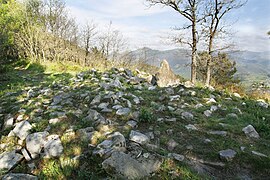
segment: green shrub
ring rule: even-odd
[[[149,109],[142,107],[140,110],[139,117],[139,121],[142,122],[152,122],[154,120],[154,116],[150,109]]]

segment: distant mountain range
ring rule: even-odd
[[[266,81],[270,81],[270,52],[262,52],[240,51],[227,51],[231,60],[236,61],[237,71],[236,76],[239,77],[244,84],[249,85],[255,82]],[[132,55],[138,58],[145,59],[148,64],[156,66],[159,66],[162,60],[165,59],[167,60],[175,73],[180,75],[186,78],[190,78],[190,66],[191,60],[190,55],[190,51],[185,49],[175,49],[162,51],[151,49],[146,47],[133,51],[132,50]]]

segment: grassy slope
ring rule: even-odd
[[[144,90],[142,94],[137,91],[130,85],[126,84],[127,91],[145,99],[140,106],[140,109],[146,109],[143,113],[142,117],[148,119],[139,123],[138,130],[142,132],[148,132],[151,125],[155,131],[160,131],[160,144],[163,150],[157,150],[159,154],[165,155],[170,152],[166,149],[168,140],[172,138],[180,144],[173,152],[185,155],[187,160],[181,163],[170,160],[164,161],[161,169],[152,179],[169,179],[173,178],[177,179],[181,178],[186,179],[200,179],[211,178],[211,174],[219,178],[233,178],[244,175],[246,173],[253,177],[264,178],[270,174],[270,159],[258,157],[251,154],[252,150],[258,151],[269,156],[270,144],[270,114],[269,109],[264,109],[257,106],[255,101],[248,98],[238,98],[232,97],[233,101],[224,99],[232,96],[228,94],[220,92],[210,92],[209,90],[198,88],[184,90],[188,92],[195,91],[197,95],[193,97],[189,93],[181,95],[181,101],[175,103],[179,106],[187,102],[190,106],[183,107],[182,109],[193,113],[195,117],[193,120],[186,120],[182,119],[180,114],[171,112],[167,110],[161,112],[151,113],[156,111],[157,106],[154,102],[161,104],[168,105],[169,99],[159,100],[160,95],[164,93],[164,89],[158,89],[155,91]],[[37,98],[30,104],[20,103],[20,101],[25,95],[25,91],[32,87],[38,87],[40,88],[52,86],[53,82],[61,82],[61,84],[69,86],[72,85],[69,79],[74,76],[74,72],[84,70],[73,66],[62,66],[57,65],[44,67],[37,64],[17,64],[15,69],[10,69],[9,72],[2,76],[0,91],[1,106],[4,107],[4,113],[16,114],[22,107],[31,118],[31,112],[36,109],[36,104],[41,103],[47,99]],[[60,159],[42,160],[37,167],[32,173],[36,174],[42,179],[76,179],[95,179],[107,176],[100,166],[101,160],[91,156],[87,142],[83,142],[75,135],[70,137],[62,136],[61,139],[65,150],[63,155]],[[218,169],[215,167],[213,171],[209,170],[209,174],[202,175],[193,170],[204,165],[193,159],[202,159],[205,161],[220,162],[218,151],[231,148],[237,151],[237,155],[233,162],[227,163],[225,167]],[[92,124],[87,124],[81,121],[84,115],[78,118],[72,111],[67,113],[68,119],[60,123],[52,126],[51,132],[61,135],[72,125],[77,129],[90,126]],[[209,98],[210,94],[216,96],[216,100],[225,109],[214,112],[212,116],[208,118],[203,115],[204,110],[209,109],[211,105],[207,105],[203,98]],[[241,129],[251,123],[257,130],[261,137],[259,140],[251,140],[246,137]],[[85,83],[85,85],[70,92],[76,94],[82,94],[86,92],[94,92],[90,95],[93,97],[99,92],[95,92],[97,85],[90,83]],[[48,125],[48,121],[51,117],[45,113],[42,120],[37,122],[33,132],[42,131]],[[229,134],[225,137],[207,134],[208,130],[226,130]],[[23,162],[12,171],[19,172],[31,173],[25,162]],[[106,117],[115,120],[120,124],[125,124],[129,117],[120,118],[111,113]],[[177,123],[159,122],[156,121],[157,118],[166,118],[177,117]],[[188,124],[195,124],[199,131],[187,131],[184,126]],[[237,113],[239,118],[235,120],[225,115],[231,113]],[[73,162],[72,157],[83,154],[79,162]],[[115,129],[121,131],[127,138],[130,129]],[[206,105],[198,109],[193,108],[198,102]],[[174,133],[171,135],[166,134],[167,129],[172,129]],[[205,138],[211,139],[212,143],[208,144],[204,143]],[[9,131],[8,129],[0,134],[6,136]],[[1,143],[11,140],[2,137]],[[235,107],[239,108],[243,114],[239,114],[235,109]],[[102,141],[104,137],[100,136],[97,140],[98,142]],[[219,123],[226,123],[227,127],[222,127]],[[240,149],[244,145],[246,149],[243,153]],[[78,108],[83,108],[78,99]],[[7,97],[6,93],[15,93]],[[178,93],[179,87],[174,90]],[[244,101],[246,105],[241,105]]]

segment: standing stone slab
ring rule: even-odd
[[[26,141],[26,147],[30,154],[33,159],[37,158],[40,153],[42,148],[43,148],[45,143],[46,143],[46,137],[50,134],[47,132],[37,132],[39,133],[34,133],[27,136]]]
[[[27,136],[29,133],[29,132],[32,128],[31,124],[27,121],[23,121],[19,123],[17,123],[17,124],[13,130],[14,134],[22,140],[24,140]]]
[[[22,155],[15,152],[16,151],[12,151],[10,152],[6,152],[1,154],[0,157],[0,170],[8,170],[8,171],[12,168],[19,162],[23,159],[23,156]]]
[[[51,135],[47,137],[48,140],[44,146],[45,156],[45,157],[50,158],[55,157],[59,157],[63,152],[63,147],[60,139],[58,135]]]
[[[149,142],[150,141],[149,137],[139,132],[132,130],[130,134],[130,138],[129,138],[130,140],[140,144],[145,144]]]
[[[155,82],[159,87],[166,87],[176,85],[180,83],[179,79],[177,77],[173,72],[169,65],[169,63],[165,60],[164,59],[161,63],[160,68],[156,75],[155,75],[153,80],[152,81],[152,82],[155,86]]]
[[[247,136],[251,138],[257,138],[258,139],[260,137],[258,133],[252,125],[248,125],[248,126],[242,129],[242,130],[246,135]]]
[[[37,180],[39,179],[35,176],[27,174],[15,173],[10,173],[6,175],[1,179],[4,180]]]

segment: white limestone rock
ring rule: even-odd
[[[27,137],[30,132],[29,132],[32,128],[31,124],[27,121],[23,121],[18,123],[17,123],[14,129],[13,128],[13,133],[22,140],[23,140]]]
[[[204,114],[206,117],[210,117],[212,115],[212,111],[210,110],[206,110],[205,112],[204,110]]]
[[[172,158],[180,162],[181,162],[186,158],[184,156],[176,153],[169,153],[168,156],[170,158]]]
[[[23,159],[23,156],[22,155],[15,152],[16,151],[12,151],[10,152],[6,152],[1,154],[0,157],[0,170],[7,170],[9,171],[11,169]]]
[[[260,137],[258,133],[252,125],[249,125],[242,129],[242,130],[246,135],[247,137],[254,138],[258,139]]]
[[[184,127],[188,130],[198,130],[197,127],[193,126],[195,125],[189,124]]]
[[[143,144],[141,145],[148,143],[150,141],[149,137],[144,134],[141,133],[136,131],[132,130],[129,137],[130,140],[135,142],[139,144]]]
[[[12,127],[14,122],[14,118],[13,117],[9,117],[5,120],[4,125],[4,129],[6,129]]]
[[[116,112],[117,115],[122,116],[127,115],[132,111],[128,108],[120,108],[122,109],[118,109]]]
[[[27,174],[17,173],[8,173],[10,174],[6,174],[2,179],[3,180],[37,180],[39,179],[35,176]]]
[[[21,151],[23,155],[26,160],[27,161],[31,161],[31,157],[30,156],[25,148],[24,147]]]
[[[183,112],[181,115],[183,119],[191,120],[195,117],[194,116],[192,113],[188,112]]]
[[[47,137],[47,141],[45,145],[44,146],[45,157],[50,158],[55,157],[59,157],[63,152],[63,147],[60,139],[58,135],[51,135]]]
[[[235,157],[237,153],[233,150],[232,149],[229,149],[225,150],[219,151],[220,158],[227,161],[232,161],[234,157]]]
[[[46,142],[46,137],[50,134],[47,132],[36,132],[38,133],[29,134],[26,139],[26,147],[30,154],[33,159],[37,158],[40,153]]]

